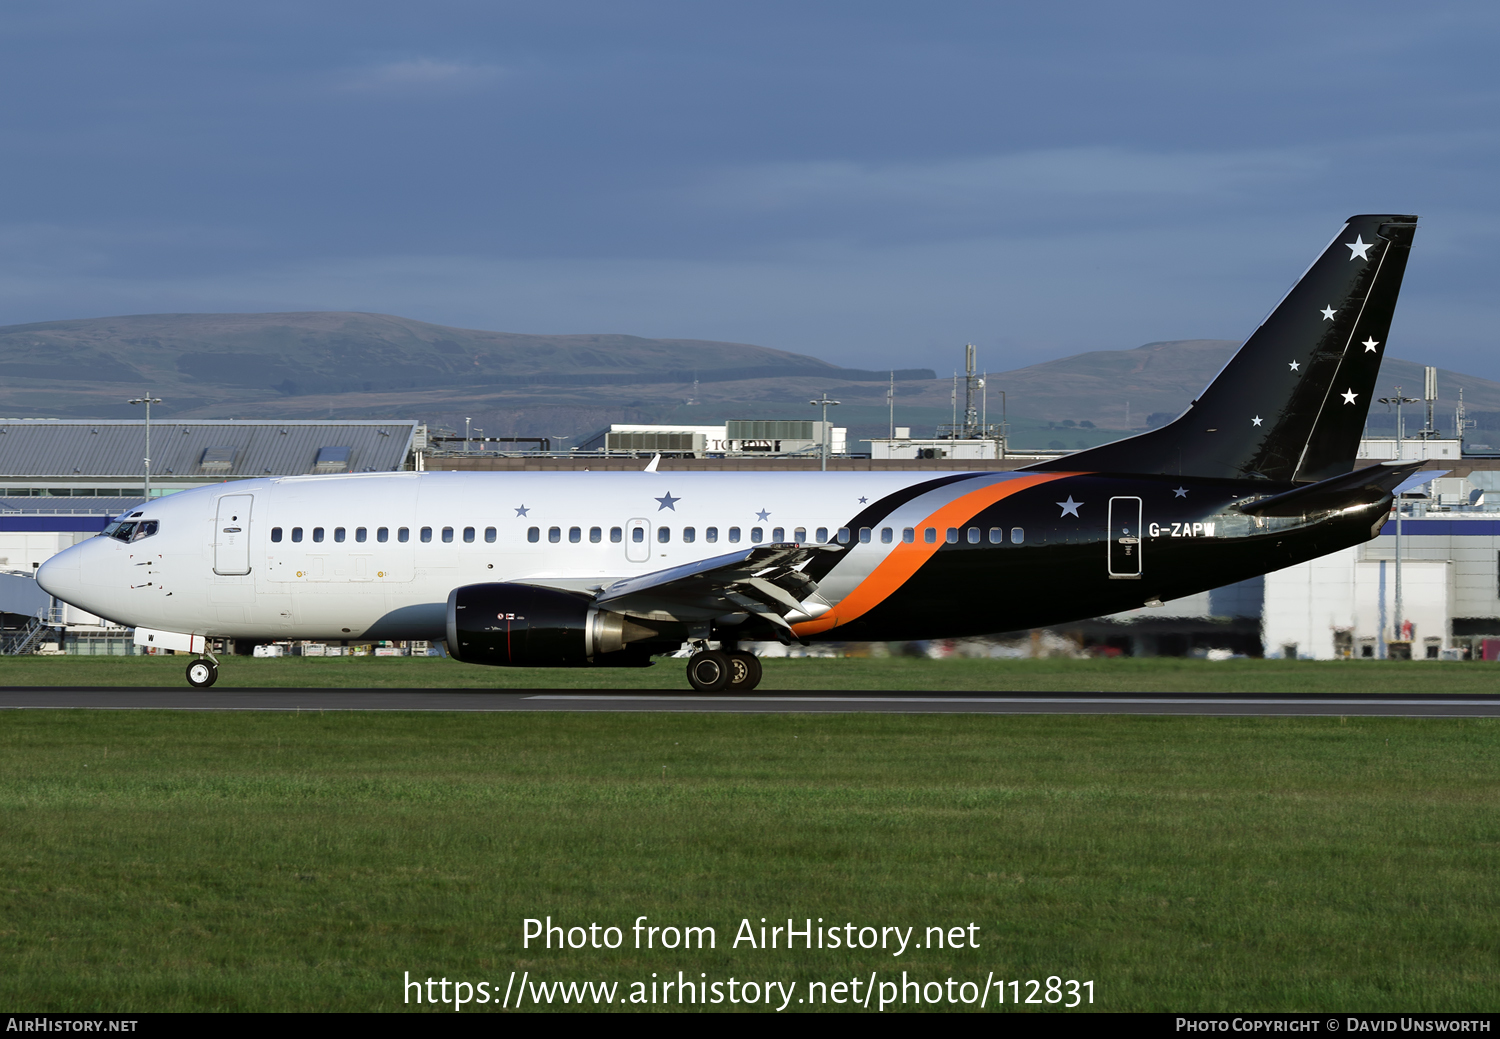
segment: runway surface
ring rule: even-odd
[[[1475,694],[1419,696],[1404,694],[1334,695],[1269,695],[1205,693],[935,693],[884,691],[763,692],[740,695],[716,695],[667,690],[652,691],[514,690],[499,692],[414,689],[235,689],[198,691],[173,688],[11,688],[0,690],[0,709],[64,709],[250,711],[451,711],[480,712],[523,711],[603,712],[825,713],[1116,714],[1234,716],[1370,716],[1460,718],[1500,717],[1500,696]]]

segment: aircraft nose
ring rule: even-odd
[[[43,562],[35,575],[39,586],[50,595],[68,602],[75,601],[81,585],[80,559],[84,545],[77,545],[64,550]]]

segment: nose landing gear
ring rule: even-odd
[[[702,692],[748,692],[758,685],[762,676],[762,668],[758,659],[752,654],[739,650],[730,651],[710,650],[704,648],[688,659],[687,674],[689,682],[695,690]]]
[[[205,689],[214,685],[218,676],[218,663],[210,659],[199,658],[191,662],[186,669],[186,675],[188,683],[197,689]]]

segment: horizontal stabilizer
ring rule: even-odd
[[[1378,502],[1381,497],[1394,494],[1396,488],[1421,469],[1425,461],[1387,461],[1278,494],[1256,500],[1240,507],[1240,512],[1257,516],[1294,516]]]

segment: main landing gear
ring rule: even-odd
[[[218,676],[218,663],[211,659],[199,658],[191,662],[186,669],[187,680],[194,688],[205,689],[214,685]]]
[[[693,688],[701,692],[747,692],[756,688],[762,678],[762,669],[759,659],[752,654],[738,650],[729,651],[711,650],[704,648],[689,658],[687,666],[687,677]]]

